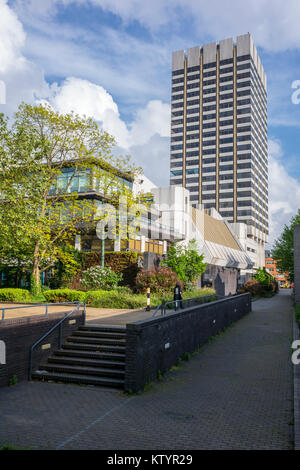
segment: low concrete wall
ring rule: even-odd
[[[219,266],[211,265],[207,265],[206,271],[202,277],[204,286],[207,281],[211,282],[212,286],[215,290],[217,295],[222,296],[234,295],[237,293],[238,281],[238,270],[235,268],[227,268]]]
[[[197,347],[202,345],[219,332],[251,311],[251,294],[242,294],[229,297],[209,303],[188,308],[175,313],[126,325],[126,354],[125,377],[125,390],[136,392],[144,388],[147,383],[156,379],[159,371],[163,373],[177,363],[178,359],[186,353],[193,353]]]
[[[67,312],[59,313],[40,316],[28,316],[0,321],[0,341],[4,342],[5,354],[6,358],[5,364],[1,364],[1,354],[0,357],[0,387],[9,385],[10,379],[15,375],[17,378],[18,382],[28,379],[29,363],[29,355],[31,346],[41,337],[65,316]],[[53,351],[58,348],[59,340],[59,328],[57,328],[34,350],[33,357],[33,370],[42,362],[46,360]],[[62,337],[63,341],[76,329],[84,323],[84,312],[81,310],[73,313],[63,324]],[[42,349],[42,345],[50,345],[50,348]],[[3,343],[1,343],[2,347],[3,350]]]

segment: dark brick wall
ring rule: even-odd
[[[6,364],[0,364],[0,386],[7,386],[11,378],[15,375],[18,381],[27,380],[29,368],[29,355],[31,346],[69,312],[59,313],[40,316],[31,316],[0,321],[0,340],[4,341],[6,346]],[[58,348],[59,340],[59,326],[33,351],[33,370],[37,368],[39,364],[47,359],[54,350]],[[76,329],[84,323],[84,311],[76,311],[63,323],[62,336],[63,341]],[[44,350],[40,347],[44,344],[51,344],[51,348]],[[75,320],[75,323],[68,323]]]
[[[200,305],[183,310],[173,314],[129,324],[126,327],[126,356],[125,379],[125,390],[136,392],[144,388],[145,384],[157,378],[159,371],[163,373],[176,364],[179,358],[183,356],[186,352],[191,353],[199,346],[203,345],[210,338],[251,311],[251,294],[243,294],[215,301],[207,304]],[[169,342],[169,348],[165,347]]]

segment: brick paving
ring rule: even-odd
[[[118,325],[124,325],[128,323],[137,321],[151,317],[154,311],[155,310],[147,311],[144,309],[126,309],[102,308],[86,307],[86,319],[87,323],[96,323]],[[46,304],[41,306],[33,306],[26,304],[4,303],[0,303],[0,321],[2,317],[2,309],[5,308],[5,319],[19,318],[22,317],[40,315],[45,315],[46,308]],[[65,312],[66,311],[70,311],[76,306],[60,306],[48,304],[48,314]],[[24,308],[12,308],[15,307],[22,307]],[[145,303],[146,305],[146,298]]]
[[[201,449],[293,449],[293,385],[292,366],[290,358],[292,337],[292,311],[289,291],[282,291],[272,299],[262,299],[253,303],[253,312],[240,320],[205,346],[178,370],[169,372],[161,382],[155,383],[151,389],[139,395],[127,396],[119,392],[89,387],[51,383],[27,382],[0,389],[0,443],[7,442],[12,445],[37,449],[110,449],[115,450],[148,449],[152,450]]]
[[[300,450],[300,365],[296,363],[293,367],[294,373],[294,450]],[[299,326],[296,320],[294,315],[293,322],[293,337],[294,341],[299,341],[300,337]],[[298,357],[299,360],[299,354]]]

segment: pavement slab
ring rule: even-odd
[[[13,386],[0,389],[0,445],[5,442],[18,447],[32,447],[36,449],[108,449],[123,450],[230,449],[293,449],[293,370],[291,360],[292,322],[292,305],[289,291],[282,290],[275,297],[254,301],[251,312],[201,348],[199,352],[177,369],[169,372],[145,392],[137,395],[126,395],[121,392],[93,387],[43,382],[23,382]]]

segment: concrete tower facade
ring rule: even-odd
[[[250,33],[237,37],[235,43],[232,38],[192,48],[185,51],[177,51],[172,54],[172,88],[170,181],[171,185],[180,185],[189,189],[191,204],[202,204],[205,209],[215,208],[223,218],[238,228],[239,223],[246,223],[248,237],[263,245],[267,241],[268,231],[268,165],[267,142],[267,83],[266,76]]]

